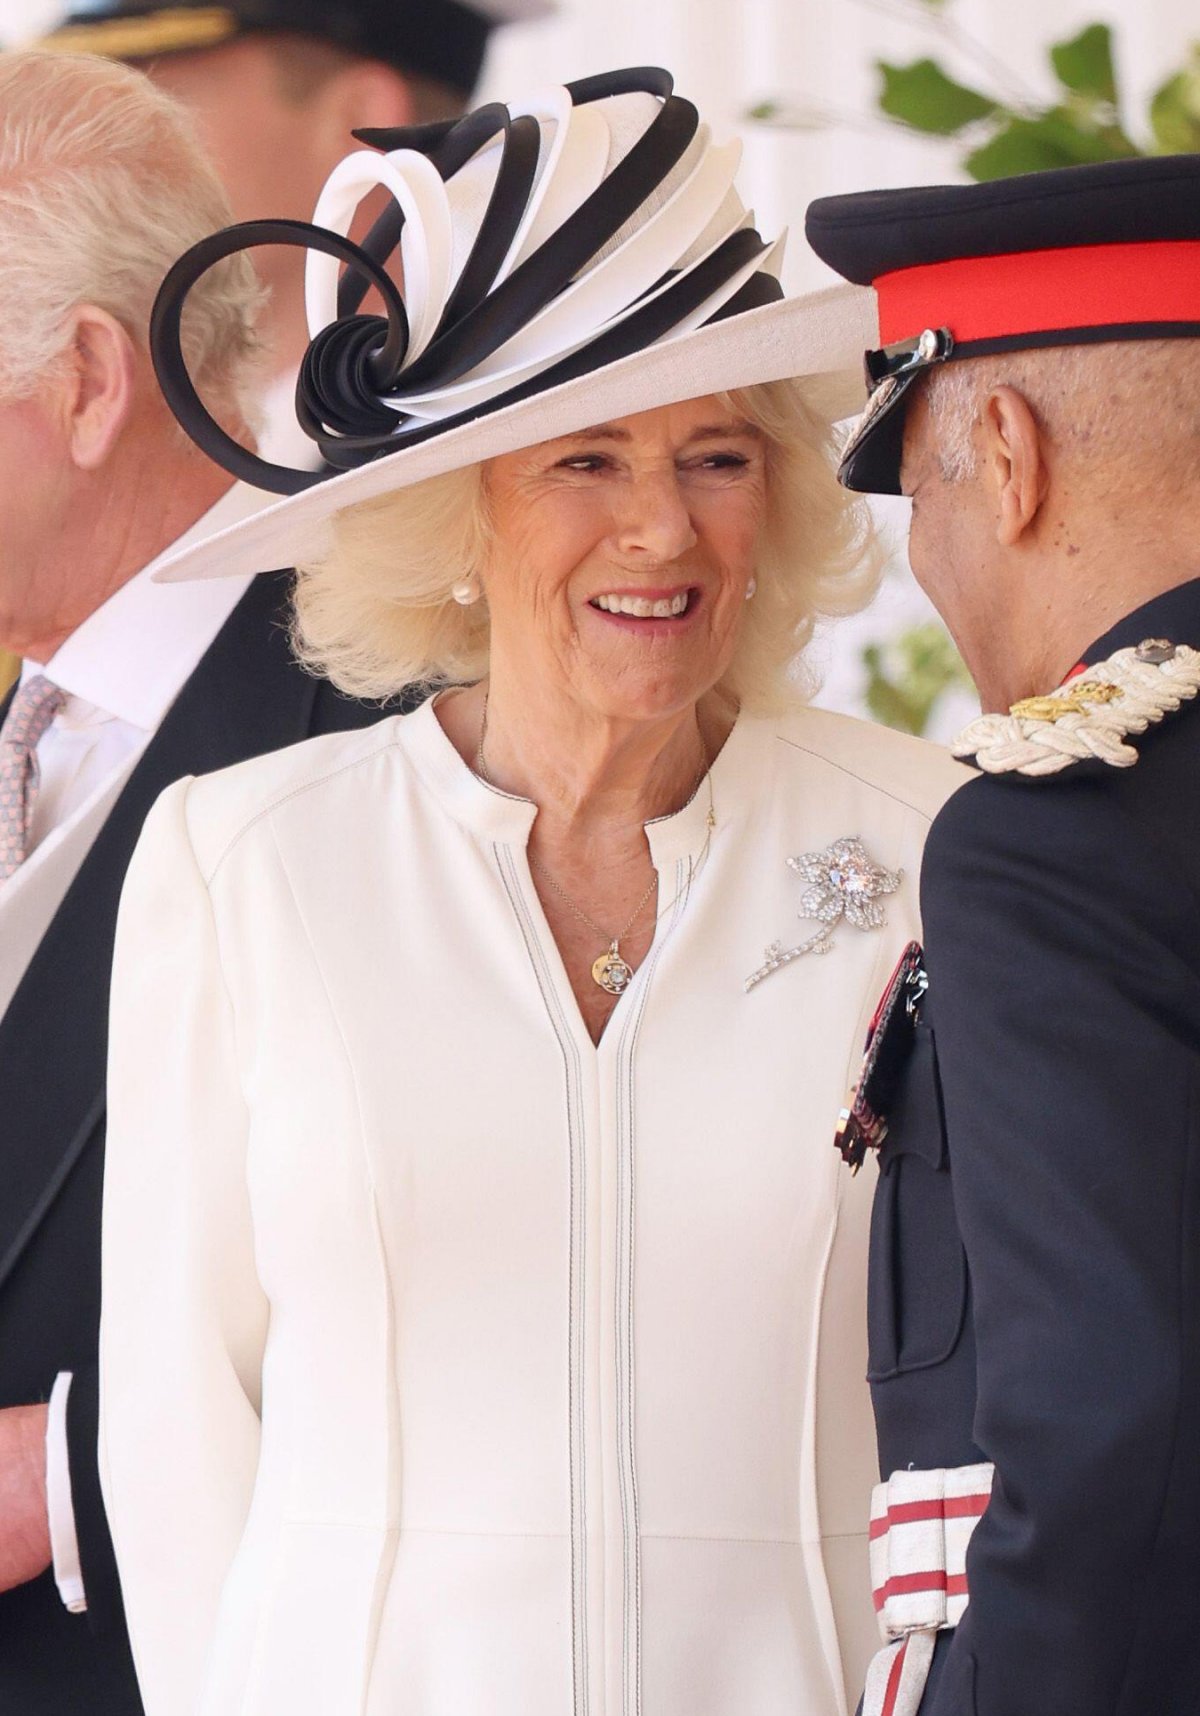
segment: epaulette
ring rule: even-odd
[[[1074,673],[1051,695],[1026,699],[1012,706],[1008,714],[988,714],[975,719],[953,743],[953,754],[990,774],[1017,773],[1033,777],[1055,774],[1075,763],[1092,760],[1123,769],[1135,765],[1139,752],[1125,740],[1143,733],[1200,693],[1200,650],[1153,638]]]

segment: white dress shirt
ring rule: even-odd
[[[0,1017],[6,1010],[28,965],[113,806],[160,723],[249,585],[247,578],[207,579],[195,583],[158,585],[150,577],[157,559],[122,586],[64,642],[47,663],[24,662],[22,680],[42,673],[66,694],[66,702],[36,748],[41,781],[33,813],[31,854],[13,876],[0,884]],[[51,1393],[47,1435],[47,1495],[55,1577],[64,1602],[74,1613],[87,1609],[72,1507],[66,1426],[70,1373],[60,1374]],[[237,483],[171,548],[193,544],[260,509],[275,498]]]

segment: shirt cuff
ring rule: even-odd
[[[72,1372],[60,1372],[56,1378],[49,1398],[46,1437],[46,1481],[48,1516],[54,1575],[62,1602],[71,1613],[78,1614],[87,1610],[72,1497],[67,1428],[67,1405],[72,1376]]]

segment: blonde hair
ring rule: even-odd
[[[20,50],[0,55],[0,305],[0,394],[26,397],[67,350],[73,310],[88,302],[112,314],[143,349],[147,346],[152,305],[165,273],[184,250],[233,219],[228,202],[182,108],[134,69],[99,57]],[[194,380],[222,404],[234,404],[259,351],[254,327],[263,298],[250,262],[239,255],[212,268],[191,293],[183,323],[184,352]]]
[[[489,630],[485,600],[462,608],[451,598],[452,587],[486,567],[490,535],[484,467],[476,465],[347,509],[335,517],[330,551],[297,570],[293,645],[304,664],[356,697],[387,699],[405,686],[477,680],[488,672]],[[759,712],[777,711],[803,700],[813,687],[798,659],[821,618],[854,612],[869,601],[877,586],[882,557],[864,504],[839,487],[834,477],[835,449],[832,428],[807,404],[802,381],[781,381],[720,395],[721,403],[762,430],[767,442],[767,511],[759,545],[756,598],[748,603],[733,660],[717,690],[739,706]]]

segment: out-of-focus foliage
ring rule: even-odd
[[[956,81],[931,59],[924,58],[903,66],[877,62],[883,81],[879,107],[888,117],[936,135],[956,135],[971,124],[990,118],[997,110],[997,102]]]
[[[1168,77],[1152,97],[1147,114],[1133,126],[1127,124],[1115,66],[1112,29],[1100,21],[1047,48],[1047,62],[1055,88],[1049,101],[1024,88],[1015,73],[966,32],[953,16],[953,0],[857,0],[892,17],[904,16],[940,37],[957,61],[970,61],[981,69],[980,83],[966,82],[929,54],[905,63],[876,61],[880,80],[876,114],[889,124],[961,144],[963,171],[980,181],[1042,169],[1144,155],[1200,151],[1200,42],[1189,47],[1184,65]],[[752,110],[752,117],[785,127],[808,128],[855,120],[804,102],[763,101]]]
[[[947,632],[935,621],[929,621],[907,630],[886,643],[866,646],[861,655],[867,672],[866,703],[871,716],[886,725],[918,736],[926,733],[935,707],[942,695],[950,689],[971,689],[971,679]]]
[[[1150,120],[1155,142],[1161,153],[1186,153],[1200,150],[1200,44],[1193,44],[1184,68],[1166,81],[1151,99]]]
[[[1151,120],[1144,147],[1135,142],[1122,125],[1110,26],[1097,22],[1048,49],[1049,64],[1058,86],[1059,98],[1047,104],[1012,104],[990,93],[951,80],[932,59],[920,60],[907,67],[877,62],[882,81],[878,107],[890,119],[923,133],[962,138],[965,148],[963,168],[977,180],[1085,162],[1108,160],[1157,151],[1162,146]],[[1200,144],[1200,128],[1193,142],[1183,142],[1185,149]],[[1177,127],[1180,103],[1174,105]],[[1166,100],[1161,90],[1155,100]]]

